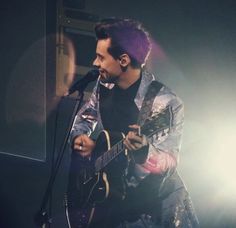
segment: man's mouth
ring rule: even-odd
[[[105,71],[103,70],[99,70],[99,72],[102,78],[103,77],[104,79],[105,75]]]
[[[103,74],[105,72],[103,70],[99,69],[100,74]]]

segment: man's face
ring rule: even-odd
[[[111,41],[109,38],[107,39],[98,40],[96,50],[96,58],[93,63],[96,67],[97,66],[100,72],[101,77],[101,81],[105,83],[114,83],[118,80],[119,76],[122,72],[120,64],[119,59],[114,59],[113,56],[108,53],[108,48],[110,47]]]

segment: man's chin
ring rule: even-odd
[[[107,83],[108,79],[108,78],[105,77],[104,74],[101,74],[100,77],[101,82],[106,83]]]
[[[106,74],[105,73],[100,71],[100,78],[103,83],[107,78]]]
[[[101,75],[101,82],[104,83],[114,83],[115,79],[114,81],[114,78],[107,76]]]

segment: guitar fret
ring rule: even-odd
[[[100,171],[101,167],[101,165],[102,161],[100,160],[102,160],[100,156],[99,158],[96,159],[95,164],[95,172],[96,172]]]
[[[118,143],[117,146],[117,151],[123,151],[124,147],[123,141],[122,141]]]
[[[116,145],[114,145],[109,152],[110,152],[111,158],[111,160],[115,158],[116,154]]]
[[[108,162],[107,162],[109,157],[109,153],[104,153],[103,166],[104,168],[106,166]]]
[[[112,159],[112,152],[111,154],[110,149],[106,156],[106,166]]]
[[[123,141],[121,141],[116,144],[109,150],[104,153],[98,158],[97,159],[95,163],[95,167],[96,171],[100,171],[103,168],[112,160],[120,154],[124,149]]]

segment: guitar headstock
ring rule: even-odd
[[[168,133],[171,127],[172,121],[172,116],[171,107],[168,106],[160,112],[151,114],[151,117],[147,118],[144,123],[141,127],[140,129],[142,134],[147,135],[145,136],[150,137],[153,135],[160,133],[164,134]]]

